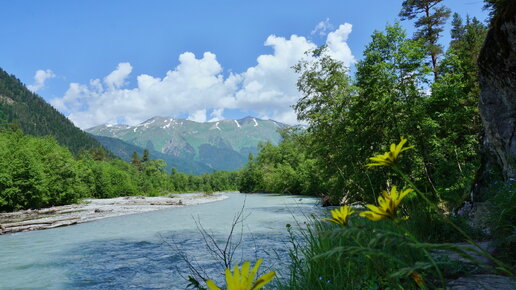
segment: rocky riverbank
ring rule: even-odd
[[[26,210],[8,213],[0,213],[0,235],[24,231],[41,230],[87,222],[105,218],[138,213],[205,203],[219,201],[227,198],[227,196],[221,193],[216,193],[208,195],[201,193],[188,193],[157,197],[131,196],[106,199],[85,199],[82,203],[35,210]]]

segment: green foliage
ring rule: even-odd
[[[510,263],[514,264],[514,257],[516,257],[516,249],[515,245],[516,241],[516,181],[512,179],[507,183],[501,182],[501,181],[493,183],[489,191],[488,201],[490,205],[489,225],[490,225],[493,237],[498,250],[498,254],[500,258]]]
[[[74,203],[85,197],[102,198],[108,198],[138,194],[147,195],[160,195],[172,192],[201,191],[210,192],[237,189],[238,173],[219,171],[201,176],[188,175],[174,170],[172,174],[168,174],[164,169],[166,165],[162,160],[151,160],[149,152],[143,155],[147,157],[136,163],[131,164],[118,159],[110,159],[104,149],[98,149],[82,150],[76,160],[68,149],[59,145],[52,137],[39,138],[25,135],[19,130],[0,129],[0,211],[10,211],[22,209],[31,209]]]
[[[414,158],[413,164],[405,164],[412,168],[411,172],[424,172],[426,148],[424,142],[414,144],[414,141],[420,141],[425,134],[422,130],[422,114],[424,98],[424,86],[427,82],[428,68],[424,63],[425,51],[421,43],[407,38],[405,33],[398,24],[387,27],[385,32],[375,32],[370,43],[364,52],[365,58],[357,64],[356,85],[359,89],[355,104],[349,109],[351,122],[348,126],[350,134],[346,138],[350,144],[346,157],[349,163],[355,165],[348,168],[343,175],[355,180],[355,184],[347,183],[359,189],[357,193],[363,197],[367,196],[366,190],[372,190],[369,196],[373,195],[385,186],[382,182],[387,177],[383,171],[366,172],[363,166],[372,154],[388,151],[384,146],[389,143],[397,143],[400,137],[406,137],[411,145],[416,145],[416,150],[419,154],[419,158]],[[419,173],[419,179],[425,178]]]
[[[371,42],[364,51],[364,58],[356,64],[355,80],[351,80],[345,67],[327,55],[325,46],[308,53],[309,59],[302,61],[294,68],[300,75],[297,88],[304,94],[295,107],[299,119],[308,122],[308,129],[283,135],[283,141],[277,146],[264,143],[256,159],[251,159],[241,173],[240,190],[248,192],[284,192],[323,195],[328,203],[336,204],[344,200],[373,202],[377,194],[389,184],[403,185],[404,181],[382,169],[366,172],[365,165],[371,156],[388,151],[387,145],[406,137],[415,148],[407,153],[410,157],[399,165],[433,199],[449,209],[460,205],[467,196],[469,188],[479,164],[477,148],[481,125],[477,107],[479,90],[476,81],[476,67],[473,60],[478,53],[481,39],[485,29],[476,19],[468,20],[464,26],[459,17],[455,16],[455,32],[452,45],[441,64],[441,77],[434,83],[429,82],[430,68],[425,64],[426,48],[421,41],[409,39],[399,24],[388,25],[384,31],[373,33]]]
[[[281,130],[283,140],[277,147],[268,142],[260,145],[261,149],[256,159],[250,154],[249,161],[246,166],[241,172],[239,186],[239,190],[243,192],[267,192],[316,195],[320,193],[321,178],[319,170],[314,159],[309,156],[305,146],[300,146],[305,140],[306,134],[300,132],[294,128]]]
[[[404,1],[402,16],[410,20],[425,12],[416,24],[420,29],[417,40],[408,39],[399,24],[390,25],[382,32],[375,32],[362,60],[357,63],[355,79],[351,79],[342,64],[330,58],[323,47],[308,53],[309,58],[293,68],[299,73],[298,89],[304,94],[295,107],[299,119],[308,123],[307,130],[288,136],[277,146],[263,144],[257,158],[251,157],[241,176],[241,190],[287,192],[293,189],[298,193],[321,194],[331,203],[363,201],[372,202],[381,190],[395,185],[423,189],[405,202],[399,209],[409,220],[384,220],[374,223],[352,218],[349,227],[341,228],[316,221],[297,238],[292,232],[292,265],[289,281],[279,282],[282,289],[408,289],[445,287],[445,278],[458,277],[481,267],[492,272],[496,268],[478,264],[472,267],[432,256],[440,251],[446,255],[452,252],[473,262],[478,262],[463,247],[452,244],[435,244],[443,242],[468,242],[477,247],[476,252],[497,264],[497,269],[510,275],[509,268],[480,248],[473,240],[485,238],[481,230],[470,227],[464,218],[450,216],[450,212],[466,200],[480,162],[477,149],[482,128],[477,107],[479,96],[477,57],[487,30],[479,20],[467,17],[465,25],[459,15],[454,15],[451,45],[439,65],[439,78],[437,78],[437,56],[443,52],[436,42],[449,11],[445,8],[435,6],[442,1]],[[511,263],[514,259],[515,226],[514,183],[507,187],[496,185],[491,189],[494,193],[488,198],[493,238],[503,253],[501,257]],[[400,137],[406,137],[415,148],[402,154],[409,156],[397,163],[394,172],[381,168],[365,172],[368,157],[388,151],[387,143],[397,143]],[[435,76],[432,83],[427,79],[431,71],[425,63],[427,53],[431,55]],[[308,178],[313,188],[307,190],[299,185]],[[416,285],[417,275],[422,276],[426,286]],[[406,172],[396,177],[395,172]]]
[[[485,28],[475,19],[469,20],[463,25],[459,16],[455,16],[455,34],[450,49],[441,63],[441,77],[435,82],[430,84],[428,78],[431,71],[425,63],[426,49],[421,41],[409,39],[399,24],[388,25],[383,32],[376,31],[364,52],[364,58],[358,62],[354,82],[350,77],[346,68],[340,63],[330,58],[324,46],[308,53],[308,60],[302,61],[293,68],[299,73],[298,89],[304,94],[295,107],[299,119],[308,122],[307,130],[283,131],[283,141],[277,146],[266,143],[261,145],[261,150],[256,158],[251,158],[241,174],[239,190],[246,192],[282,192],[321,195],[325,196],[325,202],[336,204],[344,200],[373,202],[377,193],[384,189],[387,183],[403,185],[403,181],[382,169],[367,172],[364,166],[372,155],[388,151],[387,144],[397,142],[403,136],[416,148],[406,153],[411,157],[399,165],[416,181],[417,186],[431,193],[431,198],[450,208],[459,206],[465,199],[479,163],[477,150],[481,124],[477,107],[479,90],[476,81],[477,70],[473,60],[478,53]]]
[[[200,174],[213,171],[213,169],[200,162],[174,156],[168,154],[164,154],[155,150],[148,149],[151,159],[160,159],[167,163],[166,170],[169,171],[173,168],[176,168],[182,172],[199,175]],[[141,156],[135,156],[134,153],[143,152],[144,148],[131,144],[115,138],[94,135],[90,134],[90,136],[94,138],[118,157],[128,162],[132,163],[136,161],[135,157],[138,157],[138,163]]]
[[[37,208],[65,204],[76,201],[85,195],[86,189],[80,181],[80,171],[71,153],[66,149],[58,145],[53,138],[35,138],[23,135],[21,131],[1,130],[0,135],[0,211],[6,211],[28,208]]]
[[[405,204],[403,207],[403,211],[405,215],[410,217],[404,224],[407,230],[411,233],[418,239],[422,241],[434,243],[449,242],[466,242],[465,237],[454,228],[446,219],[448,219],[467,233],[468,235],[476,237],[480,239],[484,237],[484,234],[479,230],[474,228],[468,224],[465,217],[455,216],[445,216],[442,212],[437,212],[431,208],[422,204],[420,199],[413,198],[406,200]]]
[[[432,246],[421,242],[411,236],[403,226],[393,224],[389,221],[385,221],[372,223],[352,216],[349,227],[338,227],[329,223],[314,220],[309,228],[299,234],[290,231],[292,247],[291,254],[292,262],[289,280],[277,288],[282,289],[392,289],[396,288],[409,289],[416,289],[420,288],[411,276],[414,272],[423,277],[425,285],[430,289],[442,286],[444,281],[440,279],[436,266],[442,267],[450,262],[443,262],[435,261],[428,256],[426,248]],[[440,248],[447,248],[446,244]]]

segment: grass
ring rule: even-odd
[[[485,265],[476,265],[447,259],[447,253],[455,253],[466,259],[473,260],[464,247],[442,242],[462,241],[462,237],[439,216],[429,214],[427,210],[411,209],[405,211],[412,217],[406,221],[385,220],[374,222],[356,216],[352,216],[348,227],[342,227],[313,217],[306,230],[293,232],[289,227],[290,239],[292,245],[290,253],[292,261],[289,278],[277,282],[277,289],[433,289],[446,287],[446,280],[487,269]],[[466,231],[475,236],[480,232],[466,227]],[[458,224],[463,225],[463,221],[457,220]],[[446,253],[438,256],[437,252]]]
[[[493,237],[497,250],[498,257],[503,261],[510,264],[515,265],[516,249],[516,180],[512,180],[508,183],[503,183],[495,184],[490,190],[488,198],[489,206],[489,212],[488,221],[491,229],[491,233]]]
[[[398,285],[408,289],[418,287],[410,276],[412,272],[420,271],[422,275],[426,276],[430,285],[434,285],[438,275],[422,249],[415,248],[411,246],[415,241],[412,237],[405,235],[404,230],[391,224],[387,221],[372,223],[357,217],[353,217],[348,228],[344,228],[314,219],[309,227],[305,232],[291,233],[291,239],[293,246],[291,252],[292,263],[291,272],[288,282],[279,285],[278,289],[382,289]]]

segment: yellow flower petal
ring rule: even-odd
[[[225,271],[226,283],[227,287],[231,286],[229,285],[233,285],[235,284],[235,280],[231,272],[227,267]]]
[[[209,281],[206,281],[207,286],[209,290],[222,290],[211,280],[207,280]]]
[[[229,268],[225,269],[226,286],[225,289],[230,290],[243,290],[258,289],[262,287],[273,279],[276,273],[271,272],[261,276],[260,278],[254,281],[259,268],[263,260],[264,259],[259,259],[255,264],[250,272],[250,261],[243,262],[241,269],[238,264],[233,267],[233,274]],[[206,284],[210,290],[221,290],[212,280],[207,280]]]
[[[253,281],[254,281],[255,278],[257,273],[258,269],[260,266],[263,260],[263,258],[260,258],[255,264],[253,268],[250,276],[250,280]]]
[[[371,211],[365,211],[359,214],[360,216],[365,217],[371,220],[375,221],[386,218],[395,218],[397,214],[397,209],[402,199],[409,193],[413,191],[413,189],[407,189],[401,192],[398,191],[396,186],[394,186],[388,191],[383,191],[381,195],[378,198],[378,206],[370,204],[365,205]]]
[[[342,226],[346,226],[348,222],[349,218],[355,211],[353,211],[351,207],[347,205],[345,205],[337,209],[334,209],[330,211],[332,216],[332,218],[325,218],[325,220],[332,222],[333,222]]]
[[[377,221],[382,219],[386,217],[382,216],[370,211],[366,211],[362,212],[358,215],[369,219],[372,221]]]
[[[412,189],[410,188],[402,192],[399,199],[401,200],[402,199],[407,195],[415,190]]]
[[[402,137],[400,141],[397,145],[395,144],[391,144],[390,147],[390,151],[383,154],[378,155],[368,158],[372,161],[377,163],[372,163],[365,165],[369,168],[375,166],[389,166],[394,164],[397,162],[400,153],[406,150],[413,148],[413,146],[408,147],[404,147],[404,145],[407,141],[408,140]]]
[[[260,289],[261,288],[272,280],[275,276],[276,275],[275,272],[270,272],[263,275],[259,278],[258,278],[251,289],[252,290]]]

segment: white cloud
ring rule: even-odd
[[[222,67],[213,53],[206,51],[200,59],[188,51],[179,56],[179,65],[168,71],[163,78],[145,74],[137,75],[135,88],[128,88],[128,79],[132,71],[132,66],[128,63],[120,63],[115,70],[102,79],[92,79],[89,84],[71,83],[63,97],[53,99],[51,103],[65,114],[79,127],[86,128],[105,123],[116,123],[121,120],[133,125],[155,116],[172,116],[187,115],[188,119],[202,122],[222,120],[225,108],[257,113],[260,118],[268,118],[291,124],[297,123],[296,116],[292,108],[300,96],[296,86],[298,76],[291,67],[304,57],[307,50],[317,48],[316,44],[301,36],[293,35],[287,38],[270,35],[263,45],[271,47],[272,53],[258,56],[256,65],[239,74],[232,73],[224,78]],[[326,43],[332,56],[350,66],[355,60],[346,42],[351,29],[351,24],[343,24],[335,31],[328,33]]]
[[[35,74],[34,79],[35,80],[34,84],[27,86],[28,89],[34,93],[43,88],[47,79],[55,78],[56,77],[52,70],[48,69],[46,70],[37,70]]]
[[[327,36],[327,40],[326,42],[329,49],[329,53],[332,58],[342,61],[345,65],[350,66],[354,62],[354,58],[348,45],[347,42],[348,37],[352,30],[352,25],[347,23],[346,23],[339,26],[339,27],[336,31],[330,32]]]
[[[269,117],[276,120],[287,111],[292,111],[291,106],[296,103],[299,96],[296,85],[298,75],[291,69],[295,64],[305,56],[304,52],[317,47],[314,43],[309,42],[306,38],[294,35],[287,39],[271,35],[266,40],[265,45],[273,48],[274,54],[263,55],[259,56],[257,60],[258,64],[241,74],[242,78],[242,83],[241,87],[235,94],[235,104],[238,109],[251,110],[258,113],[260,118],[265,118]],[[295,115],[294,118],[280,120],[291,124],[296,122]]]
[[[192,121],[199,122],[206,122],[206,109],[200,109],[202,110],[197,110],[193,112],[193,113],[189,115],[187,119]]]
[[[319,22],[314,28],[311,32],[311,35],[320,34],[318,35],[322,36],[326,35],[328,31],[333,29],[334,28],[332,24],[330,23],[330,19],[328,18],[326,18],[326,20]]]
[[[212,117],[208,122],[213,122],[223,120],[224,118],[223,116],[224,108],[216,108],[218,109],[214,109],[210,114],[211,118]]]
[[[132,66],[128,63],[120,63],[117,68],[117,69],[112,72],[104,78],[104,82],[110,90],[113,90],[121,88],[125,83],[126,78],[129,76],[132,71]],[[98,81],[94,84],[97,86],[100,86],[100,83]]]

